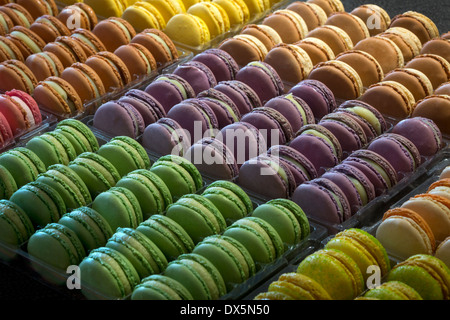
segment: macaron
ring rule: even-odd
[[[62,22],[71,30],[77,27],[88,30],[92,30],[98,22],[98,18],[93,8],[89,5],[83,2],[75,2],[77,3],[70,4],[61,9],[59,13],[55,16]],[[79,26],[75,26],[75,22],[71,20],[74,16],[77,18],[77,22],[79,22]]]
[[[350,13],[357,16],[366,22],[367,28],[368,26],[370,36],[373,36],[385,31],[385,30],[389,28],[391,22],[391,18],[385,9],[375,4],[364,4],[354,8]]]
[[[58,8],[56,4],[53,0],[40,0],[33,2],[28,1],[24,0],[18,0],[16,3],[24,7],[30,14],[33,18],[33,19],[37,19],[39,17],[47,14],[50,15],[54,16],[58,14]]]
[[[195,98],[196,95],[191,85],[185,79],[180,76],[171,73],[157,76],[144,90],[153,97],[163,106],[166,113],[174,106],[184,100],[191,98]]]
[[[30,29],[42,39],[46,43],[53,42],[57,37],[62,36],[69,36],[70,32],[67,26],[57,18],[53,15],[45,14],[47,15],[42,15],[36,18],[36,20],[31,24]]]
[[[220,179],[231,180],[238,176],[239,172],[239,169],[234,156],[230,149],[218,139],[214,138],[204,138],[194,143],[193,143],[184,156],[184,157],[194,164],[200,173],[207,178],[212,179]]]
[[[420,51],[421,54],[434,54],[439,55],[446,59],[446,60],[450,62],[450,57],[448,54],[448,47],[450,43],[447,39],[439,38],[437,39],[430,39],[432,40],[426,42],[422,47]]]
[[[95,249],[105,246],[107,242],[113,235],[112,230],[107,221],[96,211],[89,207],[80,207],[80,208],[73,210],[62,215],[58,222],[58,224],[64,225],[73,231],[78,237],[83,245],[84,248],[87,253]]]
[[[164,273],[164,275],[181,283],[192,295],[193,299],[200,300],[216,300],[226,294],[226,288],[224,280],[218,269],[216,267],[211,261],[201,255],[193,253],[180,255],[179,258],[169,263]]]
[[[69,67],[64,69],[60,74],[60,78],[71,84],[78,94],[82,102],[85,103],[98,99],[104,96],[106,92],[102,81],[98,74],[88,65],[80,62],[76,62]]]
[[[376,238],[379,240],[390,255],[402,260],[406,259],[415,254],[423,253],[432,255],[436,247],[435,237],[428,224],[419,214],[410,209],[401,207],[388,210],[384,214],[381,222],[376,231]],[[409,239],[407,242],[399,241],[399,239]]]
[[[36,182],[45,184],[57,191],[65,203],[67,212],[82,206],[86,206],[92,202],[92,198],[89,192],[89,190],[84,181],[78,174],[77,172],[66,166],[60,164],[56,164],[49,167],[46,171],[42,173],[36,178]]]
[[[267,25],[261,24],[247,24],[240,32],[240,34],[245,34],[253,36],[259,39],[265,46],[268,52],[275,46],[283,42],[282,40],[277,31],[276,31],[271,27]]]
[[[111,136],[127,136],[133,138],[141,136],[145,128],[143,117],[135,107],[127,102],[119,101],[110,101],[101,105],[95,112],[93,120],[93,126]]]
[[[364,284],[363,277],[359,268],[355,261],[346,254],[341,251],[332,249],[321,249],[308,256],[299,264],[296,272],[302,274],[311,278],[317,282],[328,292],[332,299],[337,300],[351,300],[355,298],[364,291]]]
[[[147,28],[152,28],[160,30],[164,29],[166,25],[166,22],[160,12],[150,3],[142,1],[138,1],[130,5],[123,11],[122,18],[132,25],[136,32],[138,33],[142,31]]]
[[[83,111],[83,104],[80,97],[77,92],[71,84],[62,78],[52,76],[39,83],[36,87],[33,93],[33,97],[41,108],[43,108],[53,113],[60,115],[75,115]]]
[[[188,233],[195,244],[197,244],[207,237],[213,235],[222,234],[226,227],[226,223],[224,218],[221,213],[210,200],[200,195],[194,194],[187,194],[182,196],[167,208],[165,215],[178,223]]]
[[[3,36],[5,36],[9,31],[15,25],[11,19],[8,14],[3,11],[0,10],[0,22],[1,20],[0,34]]]
[[[430,255],[422,254],[417,254],[394,266],[387,278],[387,281],[400,281],[410,286],[417,291],[424,300],[444,300],[448,299],[449,270],[447,266],[439,259]]]
[[[228,292],[236,285],[244,282],[254,275],[256,270],[255,263],[247,249],[239,242],[232,238],[221,235],[213,235],[204,239],[194,247],[193,253],[203,256],[215,265],[215,266],[219,271],[224,281]]]
[[[193,5],[186,9],[186,13],[192,14],[198,17],[204,21],[208,27],[211,39],[223,34],[230,30],[230,24],[227,13],[222,7],[215,3],[211,2],[200,2]]]
[[[370,37],[370,33],[366,24],[362,19],[357,16],[347,12],[333,12],[327,19],[323,25],[330,25],[335,26],[340,28],[347,33],[351,40],[353,44],[355,44],[364,39]]]
[[[223,81],[234,80],[239,68],[236,62],[232,56],[225,51],[220,49],[208,49],[194,56],[192,60],[200,62],[206,65],[211,71],[213,73],[217,83]]]
[[[432,95],[418,101],[415,105],[414,110],[412,113],[412,117],[424,117],[432,120],[438,127],[444,135],[449,135],[450,130],[447,124],[448,116],[446,112],[446,108],[450,101],[450,96],[446,95]]]
[[[72,144],[74,148],[77,155],[78,155],[84,152],[95,152],[99,149],[99,144],[97,138],[92,131],[87,125],[80,121],[75,119],[62,119],[56,126],[55,131],[60,132],[67,137]]]
[[[317,38],[322,40],[329,45],[335,56],[345,51],[353,49],[354,45],[350,36],[342,29],[336,26],[326,24],[328,25],[323,25],[312,30],[306,34],[305,38]]]
[[[10,174],[13,178],[18,188],[30,182],[35,181],[38,175],[46,171],[45,165],[42,161],[34,152],[29,149],[22,147],[17,147],[3,152],[0,156],[0,163]]]
[[[257,107],[261,107],[262,103],[259,97],[255,91],[251,87],[242,81],[234,80],[228,81],[221,81],[213,88],[227,95],[235,104],[239,111],[242,116]]]
[[[393,127],[392,132],[403,136],[410,140],[417,148],[421,156],[425,157],[434,155],[440,150],[443,144],[442,139],[442,134],[436,124],[431,119],[420,117],[415,117],[413,118],[403,119]]]
[[[294,11],[286,9],[279,9],[274,11],[268,15],[263,19],[261,23],[269,26],[273,28],[277,32],[284,43],[291,44],[296,42],[306,37],[308,30],[307,24],[301,16]]]
[[[85,52],[87,57],[91,56],[99,52],[106,51],[106,48],[103,43],[92,31],[85,29],[78,28],[71,31],[70,37],[77,41],[81,45]]]
[[[52,42],[46,43],[42,50],[43,51],[48,51],[54,53],[58,57],[65,68],[70,66],[76,62],[80,62],[84,63],[88,57],[82,45],[78,41],[73,38],[69,36],[59,36]]]
[[[19,60],[23,62],[25,60],[21,51],[13,41],[7,37],[3,35],[0,38],[2,42],[0,46],[0,59],[3,63],[3,61],[12,60]]]
[[[4,166],[0,165],[0,193],[1,199],[5,199],[7,200],[11,197],[14,192],[18,190],[17,185],[12,175],[11,174]]]
[[[142,31],[138,33],[132,38],[131,43],[138,43],[146,47],[152,54],[157,62],[158,66],[162,65],[163,66],[174,61],[179,58],[179,54],[177,49],[173,42],[165,33],[160,30],[153,28],[147,28]]]
[[[275,97],[284,93],[284,85],[280,77],[275,69],[267,63],[262,61],[254,61],[249,63],[239,70],[239,71],[236,75],[236,80],[243,82],[252,88],[258,96],[262,104]]]
[[[313,66],[319,63],[334,59],[335,58],[335,54],[327,43],[322,40],[318,38],[311,37],[307,37],[293,44],[303,49],[309,56],[313,65]]]
[[[419,70],[427,76],[433,85],[433,89],[437,89],[441,84],[450,80],[450,63],[444,58],[438,55],[432,54],[420,54],[416,56],[405,65],[405,67]]]
[[[64,67],[59,59],[56,55],[48,51],[47,51],[29,55],[25,61],[25,64],[30,70],[34,75],[37,81],[42,81],[49,77],[54,76],[60,76],[63,71],[64,71]]]
[[[149,76],[155,71],[157,67],[155,59],[149,50],[145,47],[136,43],[130,44],[119,46],[113,53],[120,58],[124,62],[127,67],[130,74],[133,80]]]
[[[165,117],[166,115],[165,111],[162,105],[153,97],[149,94],[142,90],[136,89],[130,89],[121,97],[120,97],[118,101],[126,102],[131,105],[140,113],[142,117],[144,122],[144,126],[146,127],[150,124],[155,122],[161,118]]]
[[[248,22],[250,18],[250,11],[247,5],[244,0],[234,0],[230,1],[222,0],[214,0],[212,1],[222,7],[227,14],[229,19],[231,28],[242,25]],[[190,6],[185,4],[185,8]]]
[[[0,90],[7,91],[15,89],[27,92],[28,94],[32,94],[38,82],[32,71],[22,62],[20,60],[16,60],[8,60],[0,63]]]
[[[143,220],[141,208],[135,195],[128,189],[114,186],[100,193],[93,199],[92,208],[100,214],[108,223],[113,231],[113,232],[117,232],[117,228],[131,228],[135,229]]]
[[[389,281],[385,282],[379,286],[370,289],[365,293],[363,297],[366,298],[381,300],[423,300],[421,296],[417,292],[417,291],[408,285],[402,282],[396,281]]]
[[[159,248],[150,240],[146,236],[134,229],[124,227],[126,228],[118,228],[112,236],[108,240],[105,246],[121,253],[130,261],[138,273],[141,279],[156,273],[161,273],[167,268],[168,263],[165,257]]]
[[[122,177],[135,170],[142,169],[149,169],[150,165],[150,160],[147,153],[140,143],[139,143],[133,138],[125,136],[116,136],[98,148],[97,154],[108,160],[117,170],[120,176]]]
[[[351,214],[351,210],[350,205],[343,191],[332,181],[324,178],[317,178],[299,185],[295,190],[291,199],[302,208],[308,218],[312,218],[313,220],[326,225],[340,224],[350,218]]]
[[[422,72],[416,69],[403,67],[405,68],[397,68],[386,74],[383,80],[388,81],[395,81],[402,84],[404,86],[410,91],[416,102],[424,98],[429,95],[433,94],[433,86],[429,78]]]
[[[132,39],[136,34],[136,32],[132,25],[126,20],[120,17],[108,16],[106,19],[99,21],[96,25],[92,30],[92,33],[100,39],[103,43],[107,51],[113,52],[119,47],[130,43]]]
[[[164,31],[175,43],[179,43],[194,48],[203,46],[211,40],[211,36],[208,27],[204,21],[200,18],[192,14],[188,13],[177,13],[170,18],[170,20],[166,21],[166,27]],[[184,30],[184,32],[180,32],[180,30]]]
[[[253,61],[263,61],[268,52],[268,50],[264,43],[257,37],[251,34],[241,33],[225,39],[220,43],[218,48],[226,52],[233,57],[233,58],[240,67],[244,66]]]
[[[136,230],[140,232],[153,242],[161,251],[165,256],[167,261],[170,262],[177,259],[181,254],[191,253],[195,245],[192,239],[183,227],[174,220],[165,215],[155,214],[149,218],[140,223]]]
[[[321,118],[325,115],[332,112],[336,109],[336,101],[333,92],[323,83],[317,80],[306,79],[301,81],[292,87],[289,92],[305,101],[312,111],[316,120],[316,121]]]
[[[183,157],[173,155],[166,155],[161,157],[151,166],[150,171],[159,176],[165,183],[169,189],[173,199],[175,201],[183,195],[194,193],[203,186],[203,180],[201,175],[196,166]]]
[[[301,16],[305,22],[309,31],[310,31],[318,27],[323,25],[327,19],[327,14],[322,7],[316,4],[317,3],[308,2],[294,1],[287,6],[286,9],[291,10],[295,12]]]
[[[115,167],[105,158],[93,152],[84,152],[71,162],[68,167],[74,171],[85,183],[93,200],[98,194],[107,190],[114,186],[120,179],[120,175]]]
[[[0,10],[8,16],[15,26],[24,26],[25,28],[29,28],[33,22],[34,20],[33,16],[31,15],[25,7],[17,3],[7,3],[3,5],[2,5],[0,9]]]
[[[140,279],[136,270],[129,260],[122,254],[116,250],[105,247],[101,247],[91,251],[88,256],[83,259],[79,265],[82,282],[83,294],[89,299],[122,299],[132,294],[134,287],[139,284]]]
[[[423,14],[415,11],[408,11],[397,15],[392,18],[391,21],[390,27],[402,27],[411,31],[419,38],[422,44],[423,44],[429,40],[439,37],[439,32],[436,26],[432,20]]]
[[[429,187],[427,191],[427,193],[435,195],[438,195],[447,198],[449,198],[448,194],[449,188],[448,184],[449,180],[448,178],[445,178],[445,174],[444,170],[441,172],[442,178],[440,176],[438,180],[432,183]]]
[[[270,1],[264,0],[266,1],[261,1],[261,2],[249,0],[244,0],[245,5],[247,6],[249,11],[251,14],[256,15],[260,14],[264,12],[268,9],[270,8]]]
[[[342,2],[339,0],[309,0],[306,2],[316,4],[322,8],[328,16],[335,12],[340,12],[344,11],[344,7]]]
[[[141,282],[135,287],[131,296],[131,300],[192,300],[194,299],[191,294],[181,283],[176,280],[164,275],[157,274],[153,274],[141,280]]]
[[[435,257],[439,259],[445,263],[447,267],[450,265],[449,256],[449,238],[447,238],[443,241],[442,241],[436,249],[435,253]]]
[[[184,7],[184,3],[182,1],[174,0],[160,1],[150,0],[149,3],[156,7],[156,8],[161,14],[166,22],[167,23],[174,15],[179,14],[186,12],[187,8]]]
[[[349,65],[357,72],[361,79],[362,83],[364,87],[368,87],[373,84],[382,81],[384,77],[384,73],[382,67],[374,57],[370,54],[364,51],[358,50],[348,50],[336,56],[336,60],[343,61]]]
[[[211,87],[210,89],[200,92],[197,96],[198,99],[208,104],[214,113],[218,121],[218,129],[221,129],[226,126],[233,123],[237,122],[241,119],[241,115],[237,107],[233,101],[225,94]]]
[[[29,218],[27,214],[18,206],[14,203],[4,199],[0,201],[0,222],[1,238],[2,242],[14,246],[18,246],[28,241],[30,237],[34,234],[35,230],[32,223]]]
[[[422,48],[422,44],[420,40],[414,33],[407,29],[400,27],[393,27],[388,29],[379,35],[390,39],[395,42],[402,52],[404,59],[405,64],[420,53]]]
[[[181,77],[187,81],[190,84],[196,95],[203,91],[214,87],[217,83],[216,79],[213,72],[204,64],[200,62],[196,61],[190,61],[178,65],[172,73]]]

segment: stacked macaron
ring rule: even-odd
[[[450,235],[450,207],[448,189],[449,191],[449,180],[443,176],[439,175],[438,179],[429,186],[426,192],[418,194],[409,198],[399,207],[391,209],[385,212],[376,232],[376,236],[390,254],[398,259],[402,260],[406,259],[415,254],[421,254],[436,255],[447,263],[448,261],[448,243],[448,238]],[[410,239],[407,241],[401,241],[406,238]]]

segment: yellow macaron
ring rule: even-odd
[[[147,2],[143,1],[139,1],[126,8],[123,14],[122,18],[128,21],[134,28],[138,32],[149,28],[162,30],[166,27],[166,23],[163,17],[159,11],[151,4]]]
[[[204,21],[200,18],[192,14],[188,13],[181,13],[173,16],[168,22],[164,31],[174,42],[182,43],[189,46],[196,47],[204,44],[210,41],[211,38],[208,27]]]

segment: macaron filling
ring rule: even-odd
[[[29,92],[33,92],[35,87],[32,80],[31,79],[26,73],[25,71],[13,64],[8,64],[7,66],[15,70],[15,72],[19,73],[21,77],[19,77],[23,80],[24,80]]]
[[[62,97],[63,99],[67,104],[68,105],[71,112],[75,112],[77,109],[75,104],[74,101],[72,101],[66,91],[57,83],[53,81],[49,80],[44,82],[49,86],[55,91],[56,91],[58,95]]]
[[[8,46],[5,42],[1,41],[0,40],[0,45],[1,49],[6,51],[9,57],[11,57],[13,59],[17,59],[17,57],[13,50],[12,50],[10,46]]]

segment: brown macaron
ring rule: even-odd
[[[266,16],[261,23],[269,26],[276,30],[279,35],[284,43],[292,44],[304,38],[308,32],[308,28],[305,22],[301,16],[295,12],[291,10],[285,9],[279,9]]]
[[[434,94],[439,94],[439,95],[443,94],[446,95],[450,95],[450,81],[443,83],[434,91]]]
[[[391,22],[390,27],[402,27],[407,29],[413,32],[420,40],[423,45],[428,41],[435,38],[439,38],[439,32],[436,26],[432,20],[426,16],[420,13],[413,11],[408,11],[401,14],[397,15],[393,17]]]
[[[295,44],[307,52],[314,66],[321,62],[329,61],[330,60],[335,59],[335,55],[329,45],[319,38],[308,37],[295,43]]]
[[[14,0],[15,2],[16,3],[24,7],[30,14],[33,18],[34,19],[36,19],[41,16],[46,15],[56,16],[58,13],[58,8],[54,0],[32,0],[34,1],[26,0]]]
[[[0,63],[0,91],[4,92],[15,89],[19,90],[32,94],[38,82],[36,78],[29,68],[22,62],[18,60],[8,60]]]
[[[16,45],[14,41],[4,36],[0,36],[0,62],[2,62],[8,60],[18,60],[23,62],[25,60],[21,51]]]
[[[428,77],[432,84],[434,90],[440,85],[445,82],[450,81],[450,64],[447,60],[440,56],[432,54],[420,54],[407,63],[404,67],[416,69],[424,73]]]
[[[362,19],[355,15],[345,12],[335,12],[329,16],[324,25],[332,25],[338,27],[346,32],[351,39],[353,44],[357,43],[361,40],[370,37],[369,31],[366,24]]]
[[[430,40],[424,44],[420,52],[420,54],[433,54],[438,55],[444,58],[450,63],[450,37],[449,39],[441,38],[438,38]]]
[[[389,26],[391,22],[391,18],[385,10],[379,6],[374,4],[366,4],[359,6],[354,9],[350,13],[359,17],[363,21],[365,22],[368,28],[370,36],[374,36],[380,33],[385,31]]]
[[[24,58],[28,57],[30,55],[35,53],[42,52],[43,48],[44,48],[45,44],[44,40],[34,32],[31,30],[22,26],[15,26],[6,37],[13,41],[16,45],[21,51]]]
[[[319,5],[310,2],[294,1],[285,8],[291,10],[295,12],[301,16],[304,20],[308,28],[308,32],[320,26],[324,25],[327,18],[327,13]]]
[[[226,39],[221,42],[219,46],[219,49],[223,50],[230,54],[234,59],[238,65],[242,67],[253,61],[263,61],[268,53],[266,46],[257,38],[251,35],[245,34],[239,34],[232,37]]]
[[[329,45],[335,55],[337,55],[345,51],[353,49],[353,43],[349,35],[345,31],[338,27],[330,25],[323,25],[313,30],[307,34],[307,37],[311,37],[318,38],[322,40]]]
[[[366,52],[359,50],[350,50],[342,53],[336,56],[336,60],[342,61],[346,63],[352,67],[359,75],[361,79],[362,83],[364,87],[368,87],[373,84],[383,80],[384,74],[382,68],[378,62],[373,56]]]
[[[120,46],[125,44],[129,44],[133,38],[136,34],[135,30],[129,22],[124,19],[117,17],[111,17],[104,20],[98,22],[98,24],[93,28],[92,32],[103,42],[105,46],[107,51],[113,52]]]
[[[82,46],[74,39],[69,36],[60,36],[53,42],[48,43],[43,49],[43,51],[48,51],[54,53],[60,60],[65,68],[71,65],[76,62],[83,62],[88,58]]]
[[[421,100],[416,103],[414,110],[411,117],[424,117],[433,120],[439,128],[444,135],[450,135],[450,95],[430,95]]]
[[[3,36],[9,33],[10,29],[14,28],[14,24],[10,17],[5,13],[2,11],[0,11],[0,35],[4,35]]]
[[[356,44],[353,49],[367,52],[375,58],[381,66],[385,74],[394,69],[399,68],[404,66],[404,60],[403,55],[399,47],[391,39],[377,35],[375,36],[364,39]]]
[[[83,111],[83,104],[79,96],[70,83],[59,77],[49,77],[37,85],[33,93],[33,97],[41,108],[58,115],[75,115]]]
[[[266,47],[268,51],[278,44],[282,43],[282,40],[278,33],[271,27],[267,25],[259,24],[248,24],[241,30],[240,34],[248,34],[254,36],[260,40]]]
[[[30,30],[34,31],[38,35],[43,39],[45,43],[53,42],[57,37],[62,36],[69,36],[70,32],[66,25],[59,20],[55,17],[50,15],[43,15],[36,19],[30,27]]]
[[[322,8],[328,16],[335,12],[344,12],[345,10],[344,6],[340,0],[309,0],[306,2],[316,4]]]
[[[62,73],[60,77],[70,83],[75,90],[78,94],[82,102],[85,103],[101,97],[106,93],[103,83],[98,74],[90,67],[87,64],[78,62],[73,64],[69,67],[65,69]]]
[[[337,60],[330,60],[316,65],[309,74],[308,79],[318,80],[326,85],[332,92],[336,99],[343,100],[354,100],[361,96],[363,92],[363,85],[359,75],[351,66],[344,62]]]
[[[44,52],[33,54],[28,57],[25,62],[27,66],[33,73],[38,81],[42,81],[51,76],[60,76],[64,69],[63,65],[57,56],[51,52],[44,51]]]
[[[114,54],[120,58],[125,64],[127,66],[132,79],[133,80],[144,77],[149,75],[156,70],[157,66],[156,61],[150,51],[145,47],[137,43],[132,43],[120,46],[119,48],[115,50]]]
[[[15,27],[16,26],[23,26],[27,28],[29,28],[34,21],[34,19],[28,11],[22,6],[16,3],[9,3],[4,5],[0,6],[0,11],[4,12],[12,21]]]
[[[431,82],[425,74],[418,70],[404,67],[405,68],[398,68],[393,70],[386,75],[384,79],[386,81],[395,81],[400,83],[406,87],[413,95],[416,101],[422,99],[426,96],[433,94],[433,87]]]
[[[144,46],[151,52],[155,59],[157,63],[162,64],[169,63],[179,58],[179,54],[176,47],[172,41],[163,31],[156,29],[146,29],[134,36],[131,43],[136,43],[140,44]]]
[[[384,32],[379,35],[385,37],[386,37],[392,40],[399,47],[402,52],[404,58],[404,62],[406,63],[419,54],[422,47],[422,45],[418,37],[413,33],[409,30],[401,27],[393,27],[388,29]]]
[[[83,2],[78,2],[71,5],[69,5],[63,8],[58,15],[57,18],[61,21],[71,30],[75,29],[80,28],[88,30],[92,30],[96,26],[98,22],[98,18],[94,10],[90,6]],[[76,25],[77,22],[80,25]]]
[[[85,29],[78,28],[73,30],[70,37],[78,41],[85,51],[87,57],[102,51],[106,51],[106,48],[103,43],[92,31]]]
[[[360,98],[360,100],[369,104],[383,114],[386,115],[402,119],[410,116],[413,110],[415,102],[413,95],[406,87],[399,83],[394,81],[381,81],[369,87]]]
[[[116,55],[108,51],[102,51],[88,58],[85,63],[89,66],[98,74],[101,79],[104,86],[106,92],[110,92],[114,90],[122,88],[128,84],[131,80],[131,76],[125,63]]]

